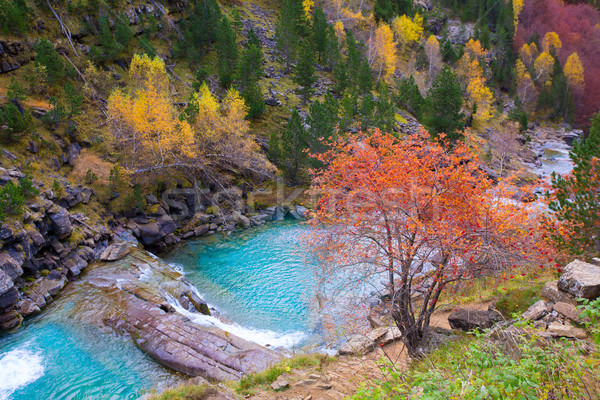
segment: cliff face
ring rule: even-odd
[[[3,224],[0,230],[0,330],[8,330],[17,328],[25,317],[39,312],[56,297],[69,280],[75,279],[88,264],[93,259],[107,246],[112,234],[103,226],[91,226],[86,223],[87,218],[83,214],[69,212],[69,208],[81,203],[88,203],[92,194],[91,190],[68,186],[63,197],[59,198],[49,189],[41,192],[39,196],[25,202],[23,213],[17,218],[13,218]],[[0,180],[7,181],[23,178],[24,174],[18,169],[0,169]]]

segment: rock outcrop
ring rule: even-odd
[[[578,298],[594,299],[600,296],[600,266],[591,264],[578,260],[574,260],[565,267],[564,271],[558,281],[557,287],[562,291],[570,294]]]
[[[450,326],[454,329],[459,329],[465,331],[471,331],[477,329],[482,330],[491,328],[494,324],[503,320],[502,315],[497,311],[491,309],[485,310],[479,310],[463,308],[458,308],[449,315],[448,319]]]
[[[181,306],[199,317],[209,312],[205,302],[197,295],[193,286],[179,273],[146,252],[136,248],[130,248],[130,253],[117,261],[96,263],[89,266],[85,278],[73,284],[81,297],[73,300],[83,312],[76,314],[89,319],[90,323],[110,327],[117,333],[130,336],[137,346],[161,364],[190,376],[200,376],[213,380],[237,380],[247,374],[264,370],[281,359],[281,355],[271,350],[222,330],[209,323],[203,324],[196,323],[175,310]]]

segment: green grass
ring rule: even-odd
[[[268,389],[268,386],[276,380],[280,375],[293,369],[301,369],[314,367],[318,370],[328,363],[332,362],[336,358],[321,354],[301,354],[284,360],[279,363],[260,373],[251,374],[234,383],[234,390],[238,393],[245,396],[253,394],[257,389]]]
[[[504,295],[496,302],[496,309],[509,318],[513,313],[521,313],[527,310],[532,305],[540,299],[540,293],[543,286],[543,282],[533,282],[531,286],[515,289]]]
[[[192,385],[184,384],[171,389],[167,389],[159,395],[151,396],[149,400],[203,400],[218,393],[216,389],[208,385]]]

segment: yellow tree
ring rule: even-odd
[[[473,117],[475,124],[481,124],[490,119],[492,115],[492,107],[494,99],[491,91],[485,84],[484,72],[481,65],[487,53],[479,41],[471,39],[465,46],[465,52],[458,63],[457,72],[461,84],[467,95],[467,104],[473,109],[476,104],[477,111]]]
[[[518,26],[519,16],[523,8],[524,4],[524,0],[513,0],[513,4],[514,24],[514,29],[516,33],[516,31]]]
[[[339,20],[334,24],[334,29],[336,36],[338,39],[338,43],[342,43],[345,38],[345,33],[343,21]]]
[[[473,117],[475,127],[479,127],[492,117],[492,106],[494,99],[491,90],[485,85],[485,81],[482,74],[470,80],[467,86],[466,92],[468,97],[468,104],[473,108],[476,104],[477,110]]]
[[[554,64],[555,60],[548,52],[544,51],[535,59],[534,64],[535,76],[534,80],[542,85],[546,85],[550,84],[550,78],[551,74]]]
[[[428,39],[425,44],[425,53],[428,59],[429,63],[429,69],[428,73],[431,78],[432,75],[432,71],[435,75],[438,71],[442,61],[439,42],[434,35],[430,35]]]
[[[517,60],[516,65],[516,75],[517,85],[516,89],[518,97],[525,109],[532,111],[534,108],[537,100],[538,94],[537,90],[535,87],[534,82],[529,72],[521,60]]]
[[[539,51],[535,43],[528,44],[526,43],[519,49],[519,56],[523,63],[526,67],[530,67],[532,63],[537,57],[539,55]]]
[[[584,69],[576,51],[567,58],[564,69],[564,73],[567,79],[568,87],[571,90],[577,93],[583,92],[585,86],[584,75]]]
[[[542,48],[543,52],[551,53],[553,50],[557,55],[562,47],[562,43],[557,33],[553,32],[547,32],[544,36],[542,40]]]
[[[406,47],[419,42],[423,35],[423,18],[417,13],[413,19],[405,15],[399,17],[395,17],[392,23],[392,27],[395,34],[401,44]]]
[[[125,93],[119,90],[114,91],[108,99],[108,112],[109,122],[113,135],[113,143],[121,154],[123,163],[126,167],[135,171],[141,170],[146,171],[168,167],[184,162],[194,157],[194,135],[188,123],[179,119],[179,115],[168,92],[168,78],[165,67],[164,62],[158,58],[152,59],[145,55],[134,55],[130,69],[132,93]]]
[[[387,79],[392,77],[395,71],[397,59],[396,52],[396,43],[395,45],[393,34],[388,24],[384,23],[380,23],[373,36],[369,41],[369,46],[370,60],[372,67],[379,70],[378,80],[381,76],[383,72],[385,77]]]

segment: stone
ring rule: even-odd
[[[77,159],[81,151],[81,147],[78,143],[74,143],[70,145],[69,146],[67,150],[67,154],[68,164],[72,167],[76,166],[75,165],[76,159]]]
[[[2,294],[0,296],[0,312],[5,312],[11,309],[15,305],[16,305],[19,299],[19,292],[16,287],[13,286],[8,289]]]
[[[17,310],[21,315],[25,317],[39,313],[41,311],[40,307],[32,300],[30,299],[26,299],[22,301],[17,305]]]
[[[579,260],[574,260],[566,266],[561,276],[558,281],[558,289],[571,294],[577,298],[584,298],[592,300],[600,296],[600,266],[593,265]]]
[[[577,305],[577,301],[574,296],[571,295],[558,289],[558,281],[552,281],[545,284],[541,291],[541,297],[546,300],[553,303],[557,303],[562,302],[574,305],[575,306]]]
[[[99,259],[103,261],[114,261],[119,260],[129,254],[131,250],[130,248],[130,244],[125,242],[120,242],[118,243],[114,243],[109,246],[100,254]]]
[[[72,225],[70,219],[70,215],[68,211],[64,208],[59,206],[54,206],[49,215],[54,233],[59,239],[64,239],[70,235],[72,231]]]
[[[540,300],[534,304],[527,309],[522,315],[523,317],[532,321],[538,320],[542,318],[552,310],[552,306],[543,300]]]
[[[194,313],[179,313],[168,299],[178,299],[182,293],[194,292],[194,288],[187,280],[176,274],[172,268],[141,249],[133,248],[130,256],[114,262],[98,263],[91,265],[86,272],[86,279],[77,283],[83,289],[81,293],[75,293],[74,302],[86,302],[86,313],[96,325],[113,329],[115,333],[129,338],[143,351],[162,365],[189,376],[200,376],[211,381],[223,381],[238,380],[249,374],[260,372],[283,359],[281,354],[216,327],[194,322]],[[151,282],[161,279],[160,289],[155,285],[139,284],[142,278]],[[93,301],[88,298],[90,291],[103,301]]]
[[[241,225],[246,229],[250,227],[250,222],[249,218],[243,215],[238,211],[234,211],[231,216],[232,220],[234,221],[239,225]]]
[[[293,218],[296,220],[300,220],[302,218],[296,210],[290,210],[289,213],[292,217]]]
[[[296,211],[300,217],[305,217],[308,211],[309,210],[305,207],[301,205],[296,205]]]
[[[11,330],[19,327],[23,319],[19,313],[15,311],[10,311],[0,315],[0,330]]]
[[[12,257],[6,252],[2,252],[0,255],[0,278],[3,273],[9,276],[13,281],[22,275],[23,275],[22,262],[16,260]],[[0,291],[1,294],[1,288]]]
[[[379,327],[381,328],[376,328],[369,332],[366,336],[369,339],[374,342],[377,342],[386,335],[388,331],[388,327]]]
[[[37,154],[39,150],[38,147],[37,143],[33,141],[29,141],[27,148],[27,150],[33,154]]]
[[[15,161],[17,160],[17,156],[11,152],[7,150],[3,149],[1,151],[3,156],[7,158],[8,159]]]
[[[553,305],[553,310],[565,317],[573,321],[579,321],[580,319],[579,317],[580,313],[574,305],[567,303],[563,302],[559,302]]]
[[[160,228],[162,236],[165,236],[174,233],[177,229],[177,227],[175,223],[171,217],[165,214],[156,220]]]
[[[363,335],[354,335],[343,345],[342,345],[338,351],[338,355],[362,355],[367,353],[371,351],[375,348],[376,344],[374,341]]]
[[[314,386],[317,388],[323,390],[327,390],[332,389],[333,386],[329,383],[323,382],[319,382]]]
[[[194,231],[193,231],[195,236],[201,236],[209,232],[210,228],[210,225],[208,224],[203,224],[194,229]]]
[[[195,235],[194,231],[189,231],[185,233],[182,236],[182,237],[184,240],[194,237]]]
[[[47,278],[43,279],[32,287],[32,291],[44,297],[45,301],[51,300],[51,296],[56,296],[65,286],[67,281],[65,277],[61,275],[61,279],[56,280]]]
[[[63,266],[68,270],[72,278],[78,276],[81,272],[81,271],[87,267],[87,262],[80,257],[77,253],[73,252],[67,258],[62,261]]]
[[[388,344],[401,339],[402,335],[399,328],[395,326],[389,326],[391,327],[387,327],[387,330],[384,336],[379,339],[379,344],[383,346],[387,345]]]
[[[286,389],[290,387],[290,382],[281,376],[280,376],[271,384],[271,388],[275,391]]]
[[[497,311],[485,310],[478,310],[462,308],[458,308],[449,315],[448,320],[451,328],[466,331],[471,331],[475,329],[479,329],[482,330],[491,328],[495,323],[503,320],[502,316]]]
[[[140,231],[140,239],[144,245],[152,245],[156,243],[160,240],[160,227],[154,220],[146,224],[136,224]]]
[[[14,285],[13,281],[10,276],[6,274],[3,270],[0,270],[0,295],[2,295],[6,293],[11,289],[15,286]]]
[[[315,385],[318,381],[315,379],[304,379],[299,381],[294,384],[295,387],[305,387]]]
[[[548,327],[547,330],[551,335],[559,337],[564,337],[578,339],[587,339],[587,334],[583,329],[577,328],[571,325],[565,325],[558,322],[551,322]]]

